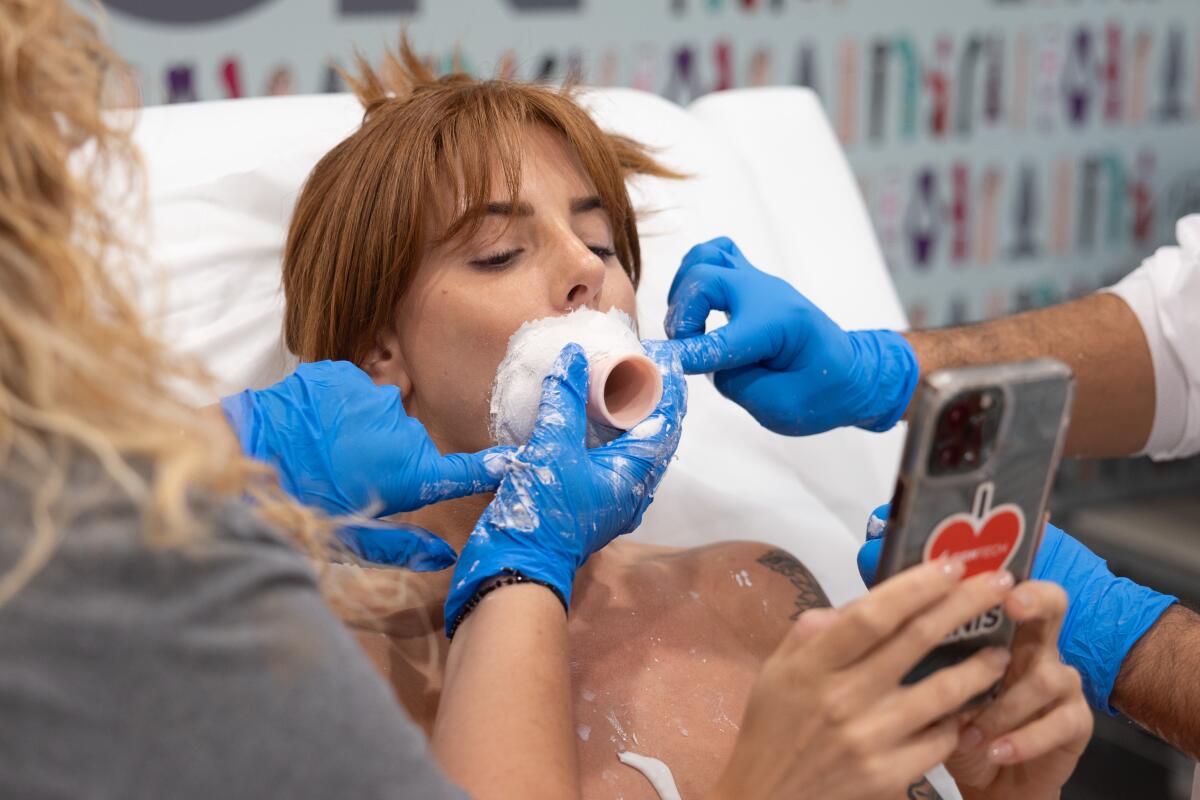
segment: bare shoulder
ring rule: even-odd
[[[753,541],[729,541],[688,549],[653,548],[639,551],[645,563],[664,567],[671,583],[682,582],[681,589],[716,613],[735,629],[743,632],[754,648],[771,652],[796,618],[807,609],[829,606],[829,600],[813,573],[791,553],[774,545]]]

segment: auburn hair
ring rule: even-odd
[[[501,80],[481,80],[460,72],[438,78],[414,53],[402,35],[398,56],[388,52],[379,71],[358,56],[356,76],[344,76],[365,108],[362,126],[324,156],[311,172],[297,200],[285,248],[282,275],[286,299],[285,340],[290,350],[303,360],[340,359],[362,364],[378,333],[391,326],[395,307],[411,283],[426,247],[476,233],[494,189],[502,188],[515,204],[521,184],[521,145],[530,125],[542,125],[560,135],[579,158],[610,219],[617,257],[636,286],[642,266],[634,213],[624,180],[632,173],[681,177],[656,162],[645,147],[627,138],[602,131],[576,99],[573,85],[558,88]],[[450,200],[457,217],[442,219],[448,190],[457,192]]]

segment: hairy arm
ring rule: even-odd
[[[1200,660],[1200,615],[1176,603],[1167,610],[1128,653],[1115,682],[1111,699],[1113,706],[1151,732],[1193,757],[1200,758],[1200,683],[1194,678]]]
[[[572,726],[566,619],[562,605],[550,590],[538,585],[520,584],[491,591],[463,623],[451,643],[441,704],[431,740],[432,747],[446,774],[475,798],[567,798],[579,796],[579,769]]]
[[[1155,412],[1155,379],[1149,347],[1137,317],[1124,301],[1113,294],[1099,293],[1060,305],[970,326],[904,334],[915,350],[922,374],[949,367],[978,365],[1040,357],[1053,357],[1071,366],[1077,381],[1075,402],[1066,447],[1067,455],[1099,457],[1128,455],[1143,448],[1150,434]]]

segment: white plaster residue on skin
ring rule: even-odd
[[[744,569],[736,573],[731,573],[737,585],[744,588],[753,586],[751,579],[747,572]]]
[[[595,692],[584,688],[581,692],[582,699],[588,702],[591,702],[595,700],[596,696]]]
[[[682,721],[677,719],[675,722],[677,728],[680,734],[685,737],[689,737],[689,732],[687,728],[683,725]]]
[[[509,340],[507,354],[499,366],[492,389],[490,411],[492,436],[499,444],[520,445],[528,441],[537,420],[543,380],[551,372],[562,349],[567,343],[574,342],[582,347],[590,362],[598,356],[608,354],[640,354],[644,352],[629,316],[616,307],[605,313],[582,307],[568,315],[551,317],[524,323]],[[589,445],[594,446],[614,438],[620,431],[600,430],[589,423]],[[566,423],[560,414],[546,421],[561,425]]]
[[[607,713],[606,718],[623,741],[627,741],[629,737],[617,717],[614,711],[611,710]]]
[[[739,725],[730,718],[726,712],[723,706],[725,698],[723,694],[718,694],[717,699],[717,713],[713,720],[714,723],[719,726],[727,725],[736,731],[740,730]]]
[[[661,800],[682,800],[670,768],[659,759],[627,751],[618,753],[619,760],[624,764],[639,771],[649,782]]]
[[[692,599],[696,601],[700,601],[701,596],[698,592],[694,591],[689,591],[688,593]]]
[[[589,739],[591,731],[591,727],[585,724],[579,724],[576,729],[578,737],[585,742]]]

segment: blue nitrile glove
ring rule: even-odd
[[[722,237],[693,247],[684,258],[669,292],[666,332],[679,348],[684,369],[688,374],[714,372],[714,384],[721,393],[746,409],[762,425],[782,435],[809,435],[848,425],[881,432],[892,427],[904,414],[919,376],[916,356],[905,338],[890,330],[846,332],[784,280],[762,272],[750,264],[730,239]],[[730,323],[705,335],[705,321],[712,310],[728,312]]]
[[[221,407],[247,455],[276,467],[282,488],[299,501],[335,516],[386,516],[448,499],[492,490],[498,485],[505,461],[500,449],[470,454],[441,455],[420,422],[407,415],[397,386],[377,386],[365,372],[347,361],[324,361],[301,364],[291,376],[265,390],[248,390],[221,400]],[[339,530],[339,537],[351,552],[368,561],[420,570],[444,569],[454,563],[456,556],[450,545],[425,530],[404,524],[366,522]]]
[[[588,362],[579,345],[569,344],[562,351],[551,374],[544,379],[539,418],[529,442],[509,456],[505,474],[494,499],[475,526],[460,555],[445,606],[446,632],[451,636],[467,605],[485,579],[513,571],[550,587],[568,609],[575,573],[591,554],[638,526],[678,445],[686,403],[686,382],[674,351],[663,342],[646,343],[648,353],[659,365],[663,378],[663,399],[650,417],[612,442],[590,450],[585,447]]]
[[[1080,672],[1086,697],[1093,708],[1114,715],[1118,712],[1109,705],[1109,697],[1124,658],[1142,636],[1177,599],[1111,574],[1104,561],[1081,543],[1047,522],[1031,573],[1033,579],[1051,581],[1061,586],[1068,594],[1068,607],[1058,642],[1060,654],[1065,662]],[[867,540],[857,555],[859,571],[868,586],[873,585],[891,506],[886,503],[872,513],[867,526]]]

